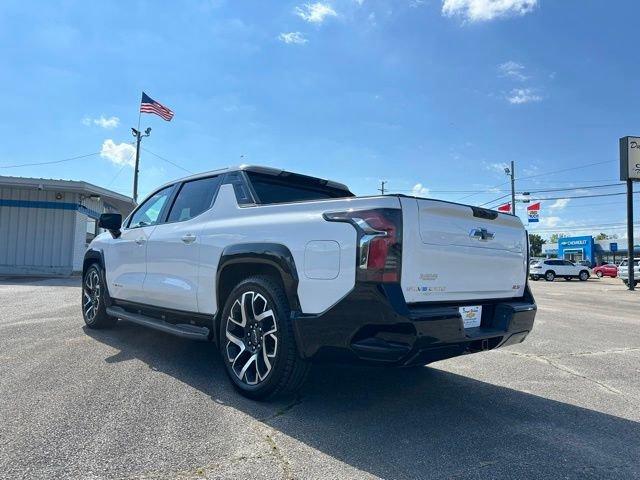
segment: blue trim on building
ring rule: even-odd
[[[67,202],[41,201],[20,200],[4,199],[0,199],[0,207],[3,206],[19,208],[36,208],[60,210],[78,211],[96,220],[100,217],[100,213],[90,209],[85,206]]]

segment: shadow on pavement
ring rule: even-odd
[[[253,402],[242,397],[233,390],[214,345],[175,338],[121,321],[115,329],[104,331],[85,330],[93,338],[119,350],[117,354],[107,358],[105,362],[114,363],[135,358],[211,396],[216,402],[225,404],[248,414],[290,437],[358,469],[380,477],[400,479],[435,478],[636,478],[640,476],[640,424],[627,420],[427,367],[407,370],[335,366],[315,366],[299,398],[269,403]]]

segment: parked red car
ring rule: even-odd
[[[602,278],[604,276],[613,277],[611,278],[616,278],[618,274],[617,267],[615,264],[603,264],[603,265],[593,268],[592,271],[598,278]]]

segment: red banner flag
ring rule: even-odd
[[[500,212],[510,213],[511,211],[511,204],[510,202],[499,206],[498,206],[497,210]]]

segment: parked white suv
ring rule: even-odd
[[[590,271],[588,267],[579,264],[575,264],[571,261],[559,259],[549,259],[533,263],[529,267],[529,275],[532,280],[536,280],[543,278],[548,281],[553,281],[556,277],[560,277],[569,280],[576,278],[582,281],[586,281],[590,276]]]
[[[618,277],[622,280],[625,285],[629,285],[628,263],[628,259],[625,259],[619,264],[618,269]],[[634,258],[634,287],[640,283],[640,258]]]
[[[98,224],[108,231],[95,238],[84,257],[82,312],[88,328],[112,327],[118,318],[183,337],[217,342],[230,380],[242,394],[261,399],[299,388],[312,360],[364,361],[390,365],[422,365],[454,356],[519,343],[532,329],[536,306],[527,285],[527,236],[519,217],[480,208],[434,200],[396,195],[356,198],[343,184],[269,168],[246,166],[200,174],[164,185],[153,192],[123,221],[118,214],[103,214]],[[486,276],[486,264],[492,264],[494,275]]]

